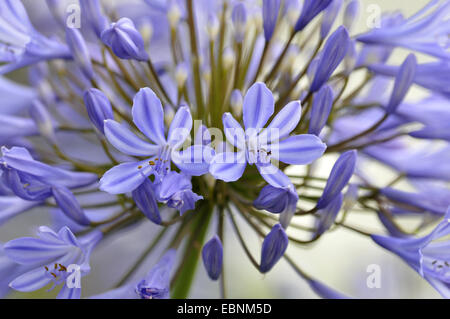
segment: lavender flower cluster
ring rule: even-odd
[[[3,75],[0,79],[0,222],[3,227],[17,215],[48,210],[52,223],[39,226],[35,237],[19,237],[0,245],[0,295],[11,291],[30,292],[49,286],[59,289],[58,298],[187,298],[196,271],[205,271],[211,280],[219,280],[222,297],[227,297],[224,258],[235,258],[224,254],[224,237],[235,237],[257,272],[267,273],[283,259],[323,298],[348,298],[300,268],[297,255],[286,251],[289,246],[305,248],[339,227],[368,238],[401,258],[446,298],[450,298],[450,40],[450,1],[433,1],[409,18],[398,12],[381,14],[379,25],[362,34],[352,35],[361,8],[358,0],[325,0],[149,0],[115,5],[97,0],[79,0],[72,11],[65,11],[65,0],[46,0],[46,19],[31,22],[33,16],[19,0],[1,0],[0,5],[0,74],[5,75],[26,67],[29,85],[17,83]],[[129,261],[129,271],[120,278],[111,278],[111,289],[93,297],[82,294],[81,279],[90,273],[89,258],[102,245],[114,245],[111,235],[121,232],[133,233],[136,226],[147,223],[152,237],[143,255]],[[376,216],[383,227],[375,233],[370,225],[352,225],[346,218],[356,211]],[[248,243],[248,234],[241,231],[243,223],[263,240],[258,258]],[[388,181],[364,168],[375,163],[390,169],[393,179]],[[155,264],[135,282],[134,273],[149,256]],[[400,65],[393,65],[390,58],[399,48],[410,52]],[[406,99],[412,86],[426,92],[421,100]],[[419,222],[413,230],[402,222],[413,216]],[[334,159],[331,170],[323,168],[322,161]],[[419,63],[417,54],[426,55],[429,62]],[[158,245],[163,254],[154,253]]]

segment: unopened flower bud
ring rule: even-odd
[[[344,14],[343,24],[347,29],[347,30],[351,31],[358,17],[359,11],[359,7],[360,5],[358,0],[351,0],[347,5],[345,9]]]
[[[232,49],[228,47],[224,49],[223,56],[223,65],[224,69],[228,70],[229,69],[232,67],[235,61],[235,55]]]
[[[177,65],[175,72],[175,78],[178,88],[183,88],[187,79],[188,75],[188,68],[186,64],[185,63],[181,63]]]
[[[280,224],[276,224],[265,238],[262,247],[261,255],[260,272],[264,273],[268,272],[279,260],[284,254],[288,246],[289,240],[283,228]]]
[[[82,71],[84,75],[89,78],[92,78],[94,73],[88,48],[81,33],[78,29],[72,28],[66,28],[66,40],[75,61]]]
[[[115,55],[122,59],[134,59],[140,61],[146,61],[149,57],[145,49],[144,41],[142,36],[136,28],[132,20],[126,18],[122,18],[116,22],[111,24],[112,25],[101,33],[101,38],[104,43],[111,48]]]
[[[89,117],[94,126],[98,129],[98,131],[104,134],[104,121],[109,119],[113,119],[113,111],[110,103],[108,99],[102,91],[92,88],[85,91],[83,98]]]
[[[202,251],[202,257],[204,265],[209,277],[213,280],[217,280],[219,278],[222,271],[223,255],[223,249],[222,244],[218,236],[216,235],[204,245]]]

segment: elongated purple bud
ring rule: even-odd
[[[52,118],[49,112],[42,102],[37,99],[33,101],[31,106],[29,110],[29,114],[37,126],[40,134],[54,143],[56,139],[53,124]]]
[[[280,224],[276,224],[265,238],[263,242],[261,254],[260,272],[264,273],[268,272],[279,260],[284,254],[287,248],[289,240],[283,228]]]
[[[160,225],[162,221],[156,199],[156,196],[153,189],[153,185],[149,179],[146,179],[144,183],[133,191],[132,194],[133,199],[138,207],[144,214],[147,217],[153,222],[158,225]]]
[[[209,277],[213,280],[217,280],[219,278],[222,271],[223,257],[223,249],[222,244],[218,236],[216,235],[204,245],[202,251],[202,257],[204,265]]]
[[[238,3],[233,7],[232,14],[232,20],[234,28],[235,34],[235,39],[237,43],[241,43],[244,39],[246,30],[247,20],[247,12],[244,4],[242,3]]]
[[[70,190],[65,187],[53,187],[52,192],[55,200],[57,204],[65,215],[76,222],[81,225],[89,225],[90,223],[89,219],[86,216],[83,210],[78,202],[76,198]]]
[[[83,97],[84,101],[90,120],[99,131],[104,134],[104,121],[114,118],[112,107],[108,99],[105,94],[101,91],[95,88],[91,88],[86,90]]]
[[[345,56],[347,52],[350,39],[347,31],[344,27],[340,26],[329,38],[326,43],[320,57],[314,79],[311,85],[310,91],[314,92],[318,91],[325,82],[329,79],[331,75],[339,65]]]
[[[349,299],[349,297],[339,292],[316,280],[308,280],[308,282],[312,290],[319,296],[326,299]]]
[[[416,58],[414,54],[409,54],[401,66],[396,76],[393,90],[388,104],[386,108],[386,113],[393,113],[405,97],[414,81],[417,65]]]
[[[147,61],[149,57],[145,49],[144,41],[141,35],[134,25],[133,21],[128,18],[121,18],[116,22],[111,24],[110,27],[104,30],[101,35],[101,39],[103,43],[110,47],[117,56],[122,59],[134,59],[140,61]]]
[[[303,4],[302,12],[301,13],[299,19],[298,19],[294,29],[297,32],[302,30],[322,11],[326,9],[332,0],[305,0]]]
[[[321,26],[320,35],[323,40],[326,36],[327,36],[331,29],[341,8],[343,1],[344,0],[333,0],[331,4],[324,10],[323,18]]]
[[[265,40],[268,41],[271,39],[276,26],[279,12],[280,8],[280,0],[263,0],[263,5],[262,9],[263,15],[263,25]]]
[[[70,49],[72,54],[75,61],[82,71],[84,75],[90,79],[94,75],[90,54],[88,48],[84,39],[81,33],[78,29],[74,28],[66,28],[66,41]]]
[[[313,134],[318,136],[325,125],[327,121],[332,108],[333,102],[333,92],[330,86],[325,85],[315,94],[314,98],[311,111],[311,115],[308,133]]]
[[[322,234],[328,230],[333,224],[342,206],[343,200],[343,194],[338,194],[327,206],[319,210],[316,214],[319,218],[317,219],[316,228],[316,235]]]
[[[343,25],[350,31],[351,31],[357,19],[359,13],[359,9],[360,5],[358,0],[351,0],[347,5],[344,12]]]
[[[333,167],[325,187],[323,193],[316,206],[317,209],[321,209],[327,206],[334,198],[340,194],[342,190],[347,184],[354,172],[356,164],[357,154],[356,150],[351,150],[341,154],[341,155],[336,162]]]
[[[79,5],[80,3],[82,17],[85,18],[87,23],[93,31],[99,39],[101,37],[101,33],[108,27],[108,20],[102,12],[101,5],[99,0],[79,0]]]

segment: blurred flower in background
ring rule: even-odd
[[[0,293],[2,297],[115,298],[149,299],[198,297],[339,298],[393,298],[450,297],[450,144],[450,77],[450,1],[409,1],[305,0],[207,0],[110,1],[88,0],[47,0],[33,1],[5,0],[0,3],[0,266]]]

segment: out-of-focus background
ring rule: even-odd
[[[374,244],[370,239],[344,229],[339,229],[328,233],[315,243],[305,248],[289,247],[288,252],[302,268],[314,277],[349,296],[360,298],[437,298],[441,297],[420,276],[397,257]],[[266,275],[262,275],[253,268],[236,240],[231,226],[227,225],[229,230],[225,235],[224,271],[228,297],[237,298],[317,298],[309,287],[290,267],[285,261],[281,260],[273,270]],[[101,245],[91,260],[92,273],[83,280],[83,295],[87,296],[101,292],[115,284],[149,242],[156,229],[148,222],[127,232],[122,232],[106,245]],[[354,34],[367,30],[369,21],[378,8],[382,11],[400,11],[406,16],[410,16],[426,4],[428,0],[360,0],[360,14]],[[32,234],[36,226],[50,222],[47,213],[35,211],[28,214],[21,215],[0,228],[0,242],[4,242],[23,234]],[[191,297],[196,298],[219,298],[219,284],[209,280],[200,263]],[[362,225],[371,230],[381,230],[375,215],[356,212],[349,215],[349,224]],[[240,224],[251,249],[258,258],[261,242],[250,229],[245,229],[246,222]],[[370,176],[378,176],[381,182],[389,180],[392,173],[385,168],[376,166],[367,167]],[[368,288],[367,279],[373,270],[373,265],[379,266],[381,277],[380,288]],[[17,298],[42,297],[50,297],[55,294],[42,291],[32,294],[13,293],[10,297]],[[395,50],[389,63],[400,65],[406,54],[401,50]],[[44,0],[25,0],[25,4],[32,9],[46,8]],[[133,278],[137,278],[148,270],[156,261],[150,257]],[[418,97],[423,93],[416,89],[408,98]],[[323,172],[329,172],[331,165],[324,164]],[[20,73],[12,76],[17,79],[24,74]],[[427,57],[419,56],[419,61]],[[334,163],[330,157],[329,164]],[[341,15],[337,20],[342,21]]]

